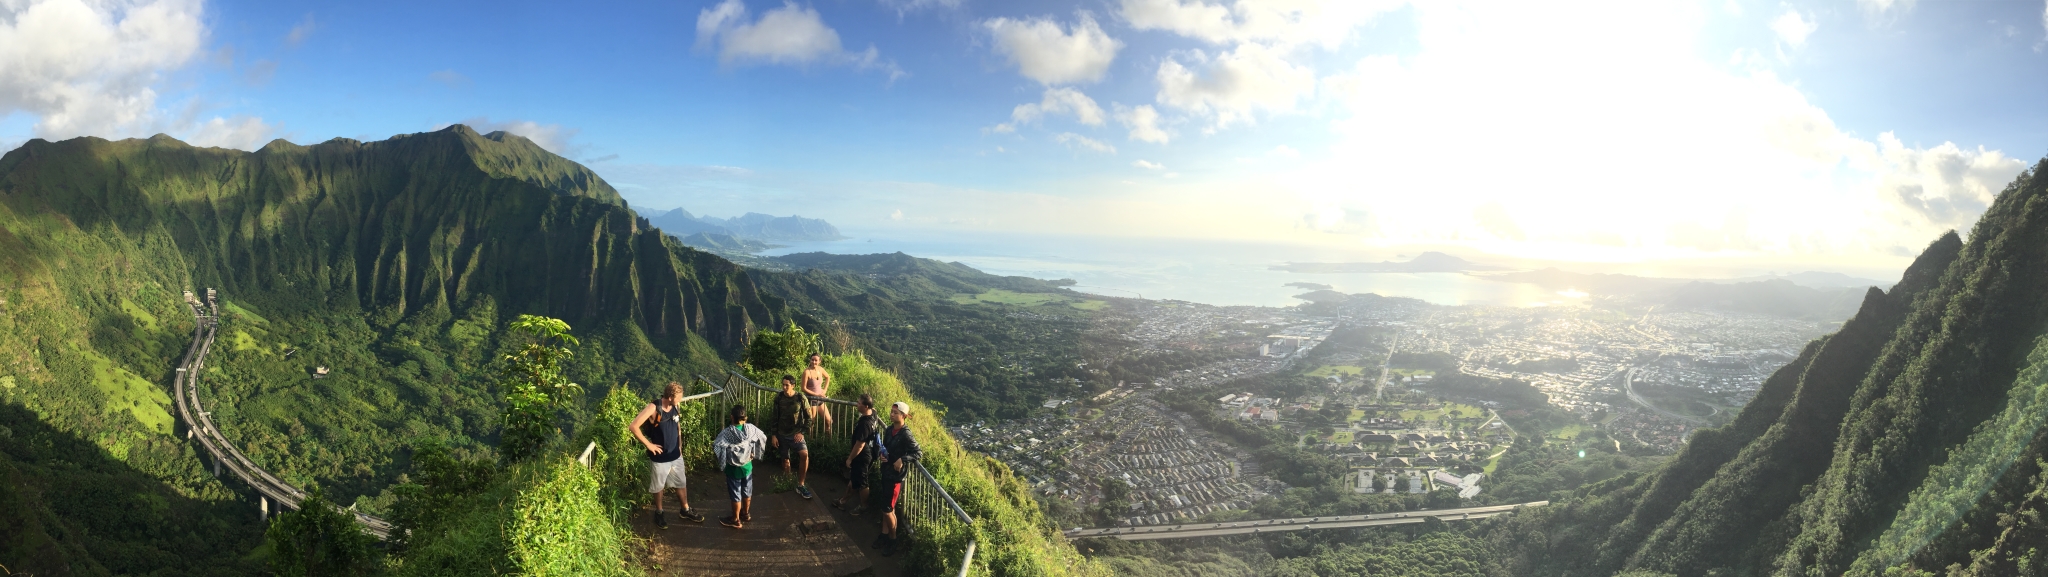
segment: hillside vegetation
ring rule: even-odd
[[[595,173],[510,134],[480,135],[460,126],[369,143],[340,139],[305,147],[278,140],[256,152],[198,148],[170,139],[32,141],[0,158],[0,406],[9,412],[0,436],[0,504],[0,562],[16,574],[257,574],[272,561],[252,495],[214,477],[172,416],[167,383],[195,328],[182,291],[218,287],[225,312],[198,391],[226,435],[260,465],[323,497],[423,529],[390,567],[421,575],[629,573],[630,541],[611,518],[628,499],[606,490],[605,470],[582,470],[552,448],[510,465],[500,465],[507,404],[497,362],[520,345],[505,326],[519,315],[546,315],[577,327],[575,352],[562,363],[563,379],[586,385],[579,397],[522,412],[561,423],[564,435],[585,440],[601,433],[605,400],[644,400],[658,384],[721,370],[761,328],[799,320],[818,327],[828,305],[849,313],[914,311],[961,291],[923,278],[871,279],[847,271],[763,274],[687,247],[646,226]],[[950,442],[933,418],[934,470],[955,478],[988,519],[981,558],[1028,573],[1062,574],[1072,551],[1040,527],[1028,494],[994,464],[976,462]],[[590,546],[570,555],[548,545],[563,539]],[[434,528],[419,524],[424,511],[436,511]],[[908,399],[901,381],[881,388]],[[980,277],[969,268],[941,279]],[[1015,541],[1019,554],[990,547]]]
[[[2029,169],[2004,190],[1967,237],[1949,234],[1933,242],[1890,291],[1868,289],[1858,312],[1835,334],[1818,340],[1764,383],[1756,398],[1726,427],[1700,432],[1667,466],[1627,484],[1608,484],[1565,506],[1545,509],[1488,526],[1489,537],[1504,556],[1505,572],[1523,575],[1610,575],[1633,571],[1682,575],[2008,575],[2048,573],[2048,533],[2039,521],[2048,509],[2048,430],[2043,430],[2048,364],[2048,237],[2048,162]]]

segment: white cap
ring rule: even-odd
[[[896,402],[891,405],[892,410],[899,412],[906,416],[911,414],[910,406],[904,402]]]

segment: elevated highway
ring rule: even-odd
[[[1513,513],[1525,508],[1547,506],[1548,500],[1520,504],[1360,515],[1275,519],[1244,521],[1068,530],[1063,534],[1069,539],[1111,537],[1129,541],[1189,538],[1312,530],[1412,524],[1423,523],[1432,518],[1447,522],[1483,519]]]
[[[267,516],[272,502],[281,508],[297,509],[306,496],[305,492],[279,479],[250,460],[221,434],[198,397],[197,381],[218,328],[217,300],[212,289],[208,289],[204,302],[187,292],[185,302],[194,315],[196,324],[194,338],[175,374],[173,396],[180,422],[185,426],[188,438],[196,438],[213,461],[216,474],[224,467],[237,478],[260,494],[261,504]],[[388,538],[391,528],[388,522],[370,515],[348,510],[367,531],[381,539]]]

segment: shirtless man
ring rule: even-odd
[[[822,357],[818,354],[813,354],[808,357],[808,366],[801,375],[802,387],[805,395],[825,399],[832,377],[822,367]],[[826,403],[818,403],[811,406],[813,424],[822,420],[823,425],[829,430],[833,424],[833,419]]]

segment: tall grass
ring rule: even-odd
[[[1026,484],[999,461],[964,450],[943,426],[943,414],[912,396],[898,377],[877,368],[860,352],[826,357],[824,364],[834,377],[834,398],[855,398],[864,393],[871,395],[879,408],[895,402],[907,402],[913,409],[908,425],[924,450],[924,465],[975,522],[967,531],[934,531],[921,534],[911,556],[916,574],[954,574],[969,538],[980,542],[974,566],[986,569],[986,574],[1012,576],[1105,575],[1109,572],[1078,553],[1043,515]],[[813,460],[844,458],[845,447],[836,447],[837,455],[814,456]]]

